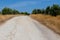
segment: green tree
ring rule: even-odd
[[[3,14],[1,12],[0,10],[0,14]]]
[[[13,14],[12,11],[12,9],[6,7],[2,9],[2,13],[3,15],[8,14]]]
[[[60,14],[60,9],[59,5],[55,4],[51,7],[50,13],[52,16],[56,16]]]
[[[27,12],[22,12],[19,14],[29,15],[29,13]]]
[[[50,14],[50,6],[48,6],[45,11],[46,11],[46,14]]]
[[[39,9],[34,9],[32,12],[32,14],[40,14],[41,12],[41,10]]]
[[[20,14],[20,12],[16,10],[12,10],[14,11],[11,13],[16,14]]]
[[[44,14],[45,12],[44,8],[43,10],[42,8],[41,13]]]
[[[32,11],[32,14],[38,14],[36,12],[38,11],[35,9]]]

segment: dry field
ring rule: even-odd
[[[4,23],[5,21],[15,16],[16,15],[0,15],[0,24]]]
[[[59,34],[60,34],[60,16],[55,17],[53,16],[47,15],[37,14],[33,14],[29,16],[33,17],[32,18],[43,24],[54,31],[55,32]]]

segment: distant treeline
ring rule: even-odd
[[[5,15],[8,14],[27,14],[25,15],[34,14],[43,14],[55,16],[60,15],[60,5],[54,4],[51,6],[47,6],[46,8],[42,9],[35,9],[31,12],[33,13],[23,12],[19,12],[18,10],[14,10],[10,8],[5,7],[5,9],[4,7],[0,13],[1,14]]]
[[[2,9],[2,11],[0,11],[0,14],[5,15],[11,15],[9,14],[13,15],[20,14],[24,14],[29,15],[29,13],[25,12],[19,12],[19,11],[14,9],[14,10],[10,8],[5,7],[5,8]]]
[[[60,15],[60,6],[56,4],[51,5],[53,6],[48,6],[44,9],[34,9],[32,12],[32,14],[45,14],[55,16]]]

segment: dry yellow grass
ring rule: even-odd
[[[47,15],[37,14],[34,14],[30,15],[32,18],[38,21],[46,26],[51,29],[55,32],[59,34],[60,34],[60,16],[55,17],[53,16]]]
[[[15,16],[16,15],[0,15],[0,24],[4,23],[5,21]]]

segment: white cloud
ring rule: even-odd
[[[31,5],[34,5],[38,2],[34,1],[22,1],[24,2],[15,3],[11,5],[8,6],[13,8],[14,7],[23,7]]]

